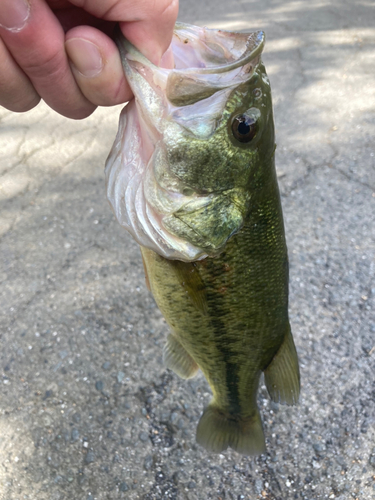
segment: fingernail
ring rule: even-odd
[[[25,0],[0,0],[0,26],[8,30],[15,32],[20,31],[25,25],[29,17],[30,11],[30,7],[29,3]]]
[[[103,60],[101,54],[96,45],[95,45],[87,40],[78,38],[74,38],[67,41],[65,45],[68,56],[74,67],[84,76],[90,78],[97,76],[102,71],[103,65]]]

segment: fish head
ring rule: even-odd
[[[264,32],[240,33],[214,30],[177,23],[171,47],[176,67],[169,69],[156,67],[121,35],[118,40],[124,70],[135,97],[122,111],[118,133],[106,165],[107,193],[110,204],[118,220],[133,236],[139,244],[155,251],[165,258],[192,261],[219,255],[230,238],[241,229],[251,206],[254,195],[261,186],[275,149],[271,97],[269,81],[260,58],[264,43]]]

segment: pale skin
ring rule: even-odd
[[[178,11],[178,0],[0,0],[0,105],[14,112],[25,112],[36,106],[41,98],[57,112],[69,118],[82,119],[90,115],[97,106],[110,106],[125,102],[132,98],[132,93],[123,72],[118,50],[111,36],[117,22],[124,36],[155,64],[171,68],[173,64],[173,57],[169,48]]]

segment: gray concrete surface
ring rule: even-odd
[[[375,9],[372,0],[249,1],[241,0],[182,0],[180,19],[192,23],[232,29],[265,29],[268,38],[264,58],[273,88],[278,145],[277,162],[291,263],[290,315],[301,363],[302,395],[298,408],[279,407],[270,402],[263,385],[258,395],[267,439],[267,454],[250,459],[229,451],[219,455],[210,454],[195,444],[194,435],[200,413],[210,399],[209,388],[201,375],[188,383],[163,368],[161,354],[167,327],[145,286],[139,249],[115,222],[105,199],[103,165],[116,131],[119,109],[101,109],[84,122],[67,121],[42,105],[22,116],[0,109],[0,339],[0,496],[1,500],[208,499],[348,499],[369,500],[375,497],[375,311],[375,173],[374,169],[375,137]]]

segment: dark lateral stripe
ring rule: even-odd
[[[210,293],[208,296],[208,302],[209,314],[215,337],[215,345],[217,349],[222,355],[225,363],[226,373],[226,385],[228,397],[229,409],[230,412],[236,414],[240,414],[241,410],[239,394],[239,368],[238,363],[233,363],[231,359],[230,346],[230,342],[226,333],[226,326],[224,322],[221,318],[225,313],[222,297],[218,294],[214,294]]]

